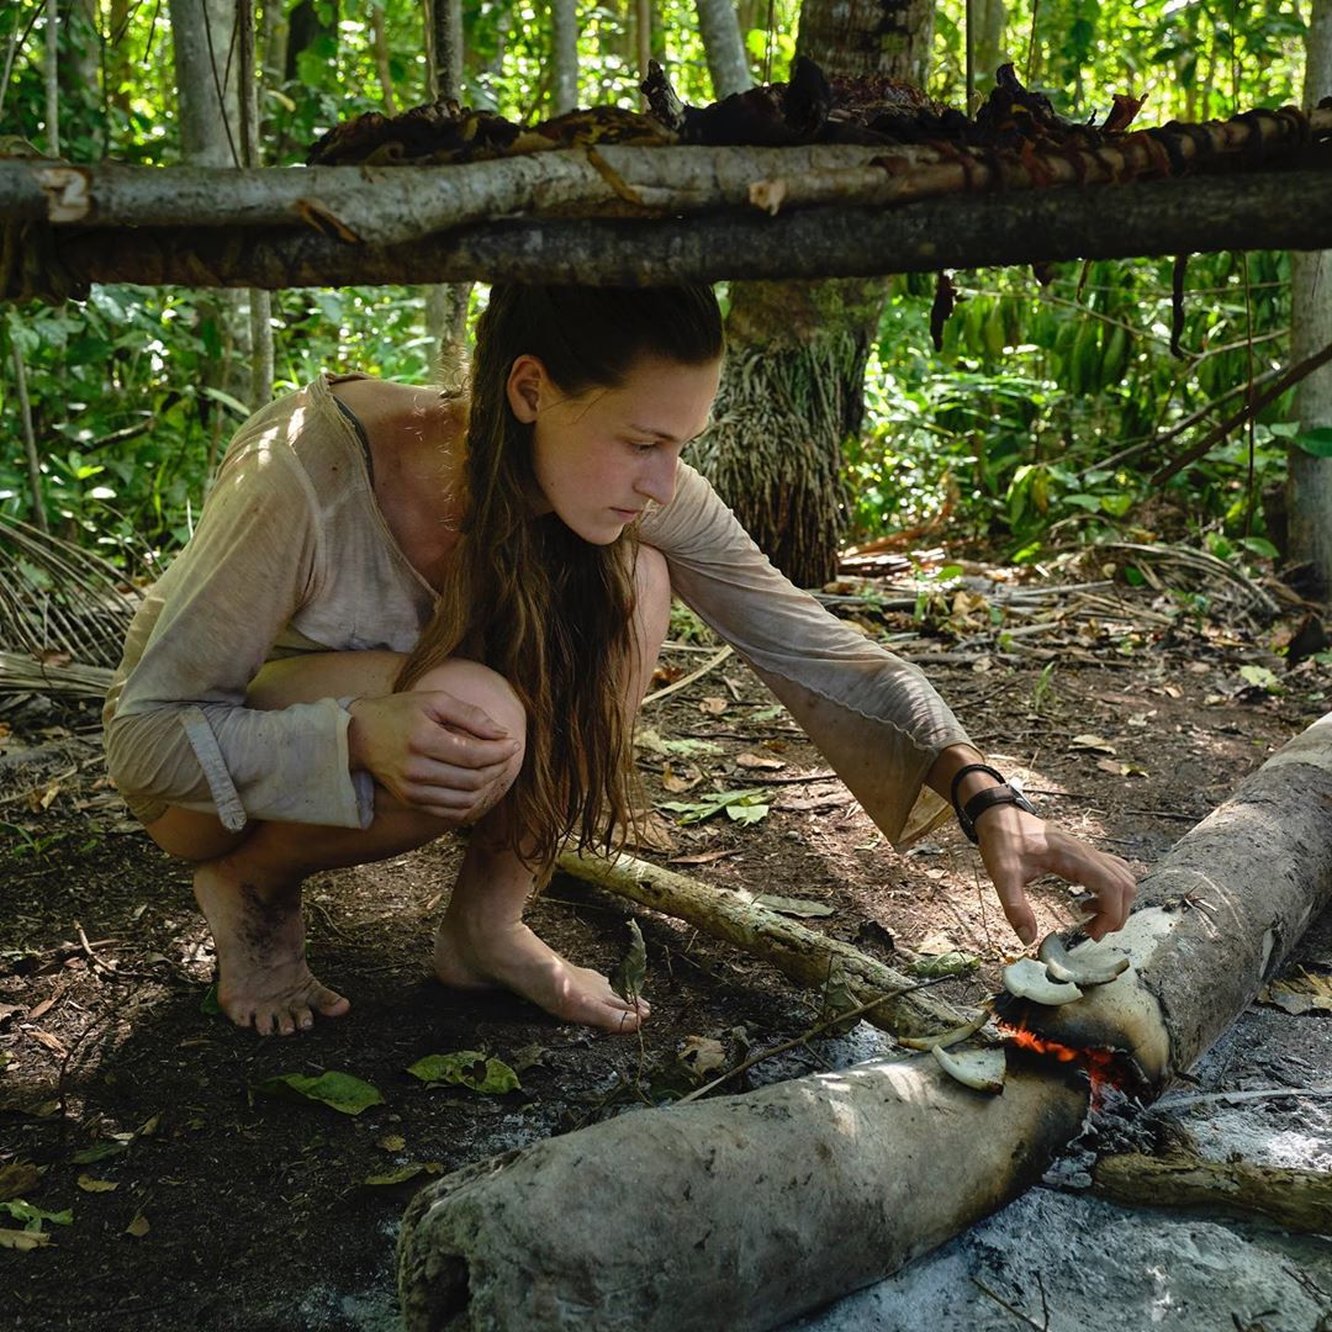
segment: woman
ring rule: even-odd
[[[632,721],[665,634],[673,590],[738,649],[786,705],[889,838],[900,844],[932,826],[953,804],[968,815],[1009,920],[1026,943],[1036,930],[1023,885],[1050,871],[1087,887],[1097,908],[1087,930],[1096,938],[1124,923],[1134,884],[1124,863],[1043,825],[989,768],[922,675],[842,624],[775,572],[680,452],[706,426],[721,367],[722,322],[710,288],[687,286],[643,290],[498,286],[481,318],[468,399],[354,376],[327,377],[255,414],[234,439],[191,541],[143,602],[106,706],[108,764],[122,794],[162,849],[194,863],[194,892],[216,941],[221,1007],[236,1024],[283,1035],[346,1012],[349,1001],[314,978],[305,962],[300,885],[313,872],[395,856],[459,827],[473,830],[433,951],[437,975],[449,986],[505,985],[563,1019],[631,1032],[649,1009],[616,996],[605,977],[560,958],[522,923],[522,908],[565,838],[605,845],[631,819]]]

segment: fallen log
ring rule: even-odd
[[[298,286],[498,280],[629,285],[687,280],[852,277],[1008,264],[1261,248],[1322,249],[1332,247],[1332,170],[1310,167],[1233,176],[1132,182],[1099,190],[1070,188],[917,200],[892,208],[823,205],[770,215],[754,210],[673,218],[491,221],[399,244],[353,244],[309,230],[191,226],[126,228],[18,223],[16,241],[0,255],[0,299],[56,298],[81,292],[93,281],[275,289]]]
[[[1332,1234],[1332,1175],[1322,1171],[1272,1166],[1243,1161],[1212,1162],[1187,1152],[1160,1158],[1134,1152],[1100,1158],[1093,1171],[1094,1190],[1115,1202],[1153,1207],[1204,1208],[1247,1216],[1260,1216],[1285,1228],[1303,1233]]]
[[[500,217],[659,216],[750,206],[770,212],[812,204],[885,205],[946,194],[1117,184],[1204,168],[1213,170],[1309,150],[1309,142],[1332,135],[1332,107],[1309,112],[1256,112],[1224,122],[1134,131],[1095,148],[1072,144],[1054,152],[1033,147],[1022,154],[930,144],[674,147],[605,144],[441,166],[329,166],[249,169],[76,164],[47,159],[0,160],[0,220],[120,228],[164,227],[312,228],[347,243],[394,243]]]
[[[399,1244],[399,1285],[407,1327],[415,1332],[473,1329],[635,1329],[640,1332],[770,1328],[835,1296],[880,1278],[1002,1204],[1037,1177],[1049,1153],[1078,1132],[1088,1094],[1068,1082],[1068,1070],[1083,1060],[1092,1076],[1132,1076],[1148,1097],[1199,1057],[1252,998],[1332,892],[1332,721],[1331,713],[1287,745],[1169,853],[1143,886],[1147,905],[1114,940],[1134,961],[1120,978],[1057,1010],[1008,1005],[1015,1040],[1048,1058],[1010,1073],[1002,1096],[988,1097],[949,1084],[928,1060],[881,1062],[675,1109],[645,1110],[462,1170],[427,1187],[408,1208]],[[1036,1056],[1013,1051],[1009,1064]]]
[[[850,1009],[884,998],[864,1013],[866,1020],[887,1031],[910,1036],[930,1035],[963,1025],[974,1016],[921,989],[919,981],[876,960],[851,945],[813,931],[732,890],[700,883],[676,872],[632,857],[607,858],[566,853],[557,860],[559,870],[594,884],[610,892],[689,923],[768,962],[797,984],[825,991],[833,1008]]]

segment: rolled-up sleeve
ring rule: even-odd
[[[942,748],[969,741],[965,731],[920,671],[848,626],[777,572],[703,477],[682,463],[673,501],[643,519],[640,539],[667,557],[673,589],[725,641],[732,645],[780,699],[886,836],[898,847],[909,844],[948,814],[948,805],[924,785],[925,777]]]
[[[339,700],[326,699],[266,712],[245,706],[247,688],[298,607],[318,594],[322,568],[317,507],[308,478],[287,448],[268,444],[262,434],[227,458],[190,542],[147,596],[129,632],[124,662],[106,706],[107,757],[111,774],[127,798],[149,796],[180,807],[216,812],[226,826],[238,830],[250,818],[353,827],[367,827],[373,815],[373,787],[368,775],[348,771],[348,712]]]

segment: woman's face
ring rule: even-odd
[[[677,465],[682,451],[707,425],[720,374],[721,360],[691,366],[653,356],[641,357],[618,388],[592,388],[572,397],[564,394],[550,379],[538,358],[523,355],[514,362],[508,383],[509,401],[518,419],[533,425],[533,464],[545,511],[554,511],[567,526],[590,544],[611,544],[650,502],[663,506],[673,498]]]

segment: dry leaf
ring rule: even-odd
[[[126,1228],[125,1233],[137,1238],[142,1237],[150,1232],[150,1224],[144,1214],[138,1213]]]
[[[1332,1011],[1332,976],[1316,975],[1303,970],[1299,976],[1273,982],[1259,991],[1258,1001],[1275,1006],[1289,1013],[1297,1015],[1312,1011]]]
[[[385,1151],[392,1152],[398,1152],[405,1148],[405,1138],[399,1134],[389,1134],[377,1140],[375,1145]]]
[[[704,775],[699,769],[688,767],[684,768],[677,774],[669,763],[663,766],[662,785],[668,791],[675,794],[687,792],[703,781]]]
[[[686,1037],[677,1048],[678,1058],[698,1075],[704,1076],[724,1066],[725,1062],[725,1052],[722,1043],[715,1039],[692,1035]]]
[[[0,1247],[22,1251],[29,1251],[50,1244],[50,1235],[45,1232],[18,1230],[0,1228]]]
[[[749,203],[754,206],[765,211],[771,216],[776,216],[788,193],[788,183],[781,178],[753,181],[748,186]]]
[[[734,761],[738,767],[756,770],[775,771],[786,767],[785,761],[770,755],[762,755],[751,752],[743,752],[736,756]]]
[[[61,1041],[54,1035],[41,1029],[33,1028],[25,1033],[62,1059],[67,1057],[68,1051]]]
[[[82,1172],[77,1178],[76,1184],[81,1190],[91,1193],[102,1193],[114,1191],[118,1188],[118,1182],[93,1177]]]
[[[29,1163],[12,1163],[0,1167],[0,1202],[22,1197],[33,1190],[40,1183],[41,1173],[39,1168]]]
[[[699,710],[708,716],[720,716],[728,710],[729,704],[725,698],[714,696],[709,696],[701,700],[698,704]]]
[[[56,1001],[56,996],[50,996],[34,1006],[27,1016],[29,1021],[34,1021],[38,1020],[47,1013]]]
[[[1073,737],[1069,743],[1070,749],[1086,751],[1111,755],[1116,753],[1114,745],[1099,735],[1089,733]]]
[[[635,825],[626,830],[626,845],[638,848],[667,853],[674,851],[677,847],[670,822],[654,810],[638,812]]]

